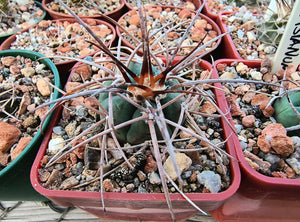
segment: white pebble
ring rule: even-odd
[[[239,65],[236,66],[236,71],[238,72],[247,71],[248,70],[248,66],[244,64],[241,62],[237,64]]]
[[[238,38],[241,39],[244,37],[244,31],[243,31],[239,29],[237,32]]]
[[[252,71],[250,74],[253,80],[259,80],[257,81],[262,80],[262,75],[263,77],[262,73],[261,73],[257,71]]]
[[[249,42],[253,42],[256,41],[256,36],[254,32],[252,31],[248,31],[246,34]]]
[[[231,72],[227,72],[223,73],[220,77],[220,79],[236,79],[237,78],[236,74],[235,74]]]
[[[267,46],[264,48],[264,52],[267,54],[275,53],[276,49],[275,47],[271,46]]]
[[[40,73],[38,74],[42,73],[42,72],[46,67],[46,65],[42,63],[41,64],[37,64],[35,67],[35,68],[36,73]]]
[[[63,148],[65,144],[65,140],[61,137],[60,136],[50,140],[49,143],[48,148],[48,152],[52,154],[56,154],[58,152]]]

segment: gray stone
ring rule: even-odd
[[[300,147],[300,137],[296,136],[294,136],[292,137],[294,146],[296,148]]]
[[[235,125],[236,132],[239,133],[240,133],[243,128],[244,127],[240,124],[236,124],[238,125]]]
[[[276,162],[280,160],[281,159],[277,156],[270,153],[267,153],[264,157],[266,161],[270,162],[271,164],[275,164]]]
[[[63,127],[59,126],[55,126],[54,128],[53,126],[53,132],[56,134],[61,136],[64,135],[65,131],[64,131]]]
[[[299,159],[293,158],[288,158],[290,159],[286,159],[286,161],[291,167],[295,172],[296,174],[300,175],[300,163]]]
[[[202,184],[212,193],[217,193],[220,191],[221,187],[221,179],[220,175],[216,174],[212,171],[204,171],[198,174],[197,175],[197,181]]]
[[[161,180],[159,176],[156,172],[153,172],[149,174],[148,177],[151,184],[156,184],[157,185],[161,184]]]

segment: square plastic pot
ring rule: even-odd
[[[11,162],[10,164],[0,171],[0,200],[17,200],[40,201],[47,200],[44,196],[40,195],[31,185],[30,180],[30,173],[31,167],[44,135],[43,135],[42,131],[45,132],[49,125],[52,116],[48,116],[45,121],[42,130],[38,130],[38,131],[31,141],[27,146],[16,159]],[[34,60],[41,58],[45,56],[35,52],[24,50],[6,50],[4,51],[0,51],[0,56],[13,56],[15,57],[19,55]],[[50,59],[44,59],[39,61],[44,64],[50,69],[51,69],[54,75],[55,87],[61,88],[58,71],[55,66]],[[56,89],[53,94],[53,99],[59,98],[59,93]]]
[[[65,85],[66,82],[70,73],[71,68],[73,67],[76,62],[76,60],[67,60],[59,62],[55,62],[55,66],[57,67],[62,85]],[[17,36],[21,34],[22,33],[30,33],[30,30],[36,28],[34,27],[38,27],[38,24],[37,24],[33,26],[15,34],[7,38],[0,46],[0,50],[9,50],[14,42],[17,40]],[[108,27],[112,32],[112,38],[106,43],[106,47],[107,46],[113,45],[116,38],[116,32],[114,26],[109,23],[99,19],[94,19],[94,22],[95,20],[97,26],[102,25],[104,25]],[[53,24],[61,22],[61,23],[66,22],[68,22],[72,24],[74,23],[78,23],[76,19],[75,19],[71,17],[69,18],[65,18],[54,20],[49,20]],[[97,52],[95,51],[88,55],[91,56],[93,55]],[[86,56],[78,56],[78,58],[82,59]],[[87,23],[87,19],[84,18],[83,21]],[[34,51],[38,51],[39,49],[38,48]]]
[[[221,38],[217,39],[219,40],[216,40],[214,45],[210,48],[207,47],[207,50],[203,51],[204,52],[199,52],[199,54],[206,54],[203,58],[209,61],[211,57],[209,56],[212,54],[214,58],[218,58],[220,53],[218,50],[221,42]],[[161,8],[163,12],[175,11],[178,10],[182,10],[185,8],[184,7],[164,5],[161,6],[157,5],[148,5],[148,7],[146,7],[146,11],[149,12],[154,8]],[[121,38],[122,44],[134,50],[135,49],[137,45],[134,43],[132,43],[124,37],[124,32],[120,27],[116,26],[116,29],[117,37]],[[204,14],[200,13],[198,17],[201,19],[206,20],[207,23],[211,26],[211,30],[216,32],[217,36],[221,34],[221,30],[217,24],[210,18]],[[134,10],[128,12],[122,15],[118,21],[118,23],[122,24],[122,20],[127,20],[127,17],[131,16],[132,12],[138,9],[134,9]],[[197,13],[194,10],[184,9],[190,11],[190,13],[195,14]],[[171,22],[167,20],[160,25],[165,25]],[[176,23],[169,28],[171,28],[174,26],[178,25],[180,21],[178,19],[178,24],[175,22]],[[142,54],[142,50],[139,50],[138,53],[141,57]],[[128,25],[127,23],[127,27],[123,26],[128,30],[130,30]],[[194,41],[194,45],[195,44],[201,41]],[[177,52],[177,56],[183,56],[178,53]],[[163,39],[159,42],[164,43]],[[132,33],[133,35],[133,31],[128,31]],[[181,30],[178,27],[177,30]],[[176,29],[174,29],[174,32],[176,32]],[[169,41],[171,41],[170,39],[169,37]]]
[[[60,12],[58,12],[53,10],[47,5],[50,3],[55,0],[42,0],[42,5],[44,9],[45,9],[52,19],[72,18],[74,17],[69,14]],[[115,20],[118,20],[122,14],[123,13],[123,9],[125,5],[124,0],[120,0],[120,6],[114,10],[104,14]],[[96,15],[88,16],[80,16],[81,18],[92,19],[103,19],[103,18],[100,13]]]
[[[222,52],[222,58],[237,59],[242,59],[242,58],[238,52],[230,35],[230,33],[229,33],[222,37],[221,47],[223,51]],[[223,33],[229,32],[228,31],[227,26],[225,22],[222,19],[223,15],[229,15],[233,13],[231,12],[220,12],[216,18],[216,22],[219,26],[222,32]]]
[[[218,14],[213,13],[210,8],[209,3],[210,2],[206,2],[203,8],[203,14],[204,14],[210,18],[214,21],[216,22],[217,20]],[[203,0],[202,3],[204,2]]]
[[[45,189],[41,184],[39,178],[39,170],[41,167],[41,160],[46,152],[51,135],[52,129],[60,119],[61,113],[58,109],[54,114],[51,124],[46,133],[35,160],[31,172],[31,182],[33,186],[38,192],[59,205],[66,206],[74,206],[82,209],[101,218],[108,220],[124,220],[147,221],[168,221],[172,220],[169,212],[164,193],[122,193],[104,192],[103,195],[106,212],[103,211],[101,200],[101,196],[99,192],[68,191],[62,190],[53,190]],[[231,180],[231,186],[225,191],[218,193],[190,193],[186,194],[192,201],[204,211],[208,211],[216,209],[235,193],[239,186],[240,182],[240,173],[237,161],[230,160]],[[198,212],[179,194],[170,194],[175,215],[177,220],[184,220],[189,218]],[[235,157],[233,141],[229,139],[226,146],[227,152]],[[201,64],[202,68],[211,69],[211,65],[207,62],[203,61]],[[227,130],[227,126],[225,125],[223,130]]]
[[[212,216],[219,221],[281,221],[299,221],[300,215],[300,179],[291,179],[270,177],[262,174],[253,169],[247,162],[244,157],[240,143],[237,137],[231,132],[234,138],[234,143],[235,149],[241,170],[241,183],[237,192],[231,197],[219,208],[211,212]],[[216,61],[214,65],[215,75],[217,75],[216,66],[219,64],[225,64],[229,65],[235,61],[242,62],[246,65],[252,68],[259,68],[261,64],[261,60],[244,60],[222,59]],[[224,93],[216,98],[217,100],[226,101]],[[229,110],[227,103],[225,102],[222,107],[223,107],[223,113]],[[227,133],[231,131],[226,131]]]
[[[201,5],[201,1],[199,0],[182,0],[182,2],[190,2],[194,5],[195,9],[195,11],[198,10]],[[129,3],[131,2],[127,0],[125,0],[125,4],[127,8],[129,11],[133,9],[135,7],[137,6],[133,6]],[[165,4],[163,5],[167,5],[167,3],[161,2],[157,2],[158,5]],[[178,4],[173,5],[175,6],[186,7],[182,4],[183,5]],[[153,5],[153,2],[152,3]]]

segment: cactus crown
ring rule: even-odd
[[[154,76],[151,64],[151,59],[149,47],[149,43],[146,17],[143,13],[142,8],[140,2],[138,2],[139,14],[140,21],[142,33],[143,60],[142,65],[142,69],[140,75],[136,74],[116,58],[110,50],[103,43],[83,21],[71,10],[60,0],[60,2],[68,11],[71,15],[75,17],[77,21],[79,21],[82,26],[86,28],[89,33],[94,37],[97,42],[96,46],[103,51],[106,55],[110,57],[119,69],[126,83],[129,84],[128,88],[129,94],[135,101],[140,102],[146,99],[154,99],[154,97],[160,94],[165,94],[162,92],[164,89],[164,84],[166,80],[167,74],[171,72],[176,68],[188,61],[192,55],[196,52],[201,50],[200,45],[204,45],[202,46],[205,47],[223,36],[222,34],[216,38],[211,40],[204,44],[200,41],[196,47],[192,50],[183,58],[177,63],[169,66],[163,71],[159,75]],[[117,23],[105,15],[101,15],[110,21],[116,24]]]

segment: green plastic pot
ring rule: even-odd
[[[289,99],[299,114],[300,112],[300,91],[296,91],[298,92],[293,92],[288,94],[288,98],[287,96],[277,99],[274,103],[274,108],[275,112],[274,115],[275,119],[285,127],[290,127],[295,126],[300,124],[300,119],[299,119],[289,103]],[[300,130],[296,130],[298,131],[292,131],[288,134],[296,135],[300,135]]]
[[[46,119],[42,128],[38,130],[38,131],[31,141],[18,157],[7,166],[0,171],[0,200],[17,200],[21,201],[25,200],[32,201],[40,201],[47,200],[44,196],[40,195],[32,186],[30,180],[30,173],[31,167],[43,138],[44,133],[48,127],[51,120],[51,116],[48,116]],[[5,50],[0,52],[0,57],[7,56],[12,56],[16,57],[18,55],[35,60],[46,56],[42,55],[42,54],[26,50]],[[61,88],[59,74],[56,67],[53,62],[49,59],[43,59],[39,61],[44,64],[53,72],[55,85],[56,87]],[[54,89],[53,99],[59,98],[59,92]]]
[[[43,10],[43,14],[40,19],[39,19],[33,24],[32,25],[32,26],[37,24],[41,21],[46,17],[46,10],[43,8],[41,3],[37,1],[34,1],[37,6],[41,9]],[[11,32],[13,33],[9,33],[1,35],[0,36],[0,44],[6,40],[7,38],[16,33],[17,32]]]

